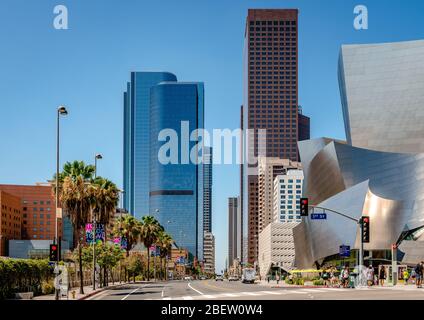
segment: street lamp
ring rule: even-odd
[[[58,253],[57,257],[56,266],[58,265],[60,258],[61,245],[59,244],[58,229],[58,218],[59,196],[59,167],[60,157],[59,159],[60,151],[60,116],[66,116],[68,113],[67,109],[63,106],[59,106],[57,110],[57,124],[56,157],[56,177],[55,212],[55,236],[54,243],[58,245]],[[55,299],[58,300],[59,298],[59,289],[56,289],[55,294]]]
[[[92,233],[93,231],[93,290],[96,290],[96,256],[95,252],[96,242],[96,216],[95,212],[92,212],[93,220]],[[97,176],[97,160],[99,160],[103,158],[101,154],[96,154],[95,157],[95,179]]]

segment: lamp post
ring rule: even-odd
[[[96,290],[96,255],[95,251],[96,241],[96,215],[94,211],[92,211],[93,221],[92,229],[93,237],[93,290]],[[103,158],[101,154],[96,154],[95,157],[95,178],[97,178],[97,160],[99,160]]]
[[[60,156],[59,158],[60,152],[60,116],[66,116],[68,113],[64,106],[59,106],[57,109],[57,128],[56,151],[56,181],[55,204],[55,236],[54,243],[58,245],[58,252],[57,257],[56,266],[57,268],[60,258],[61,252],[61,245],[59,244],[58,225],[58,218],[59,196],[59,168]],[[59,298],[59,290],[60,289],[56,288],[55,293],[55,299],[58,300]]]

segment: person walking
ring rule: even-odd
[[[322,275],[323,283],[323,285],[328,287],[328,281],[330,276],[328,271],[326,270],[325,269]]]
[[[342,272],[342,279],[343,287],[346,288],[348,287],[349,281],[349,267],[347,264]]]
[[[386,269],[384,265],[380,265],[379,272],[379,280],[380,286],[384,286],[384,284],[386,277]]]
[[[403,274],[404,284],[407,285],[408,283],[409,277],[410,277],[408,269],[409,268],[405,268],[404,272],[403,270]]]
[[[422,288],[423,270],[423,262],[421,262],[417,264],[415,268],[416,287],[418,288]]]
[[[374,270],[371,264],[368,268],[366,276],[367,280],[368,287],[373,286],[374,282]]]

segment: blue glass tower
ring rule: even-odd
[[[204,88],[203,83],[163,82],[151,88],[150,139],[150,195],[149,199],[150,213],[155,216],[176,241],[177,246],[188,250],[192,257],[197,257],[198,261],[203,259],[203,166],[186,159],[191,157],[187,152],[202,144],[195,141],[190,141],[189,135],[195,130],[204,128]],[[171,142],[171,136],[164,141],[158,141],[159,134],[163,129],[174,130],[176,138],[173,151],[177,150],[177,162],[165,164],[159,160],[158,154],[163,147]],[[202,154],[196,153],[195,159]],[[187,130],[181,128],[186,126]]]
[[[124,208],[135,216],[139,218],[149,213],[149,165],[150,161],[149,156],[150,107],[150,89],[155,85],[163,81],[177,81],[176,75],[166,72],[131,72],[131,80],[127,85],[127,89],[124,93],[124,139],[123,143],[124,147],[124,170],[123,174],[124,186]]]

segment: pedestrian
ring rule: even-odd
[[[268,273],[267,277],[267,281],[269,284],[270,280],[270,275]]]
[[[277,285],[279,284],[280,277],[277,273],[276,277]]]
[[[368,268],[366,276],[367,276],[367,283],[369,287],[373,285],[374,283],[374,270],[371,264]]]
[[[421,262],[417,264],[415,268],[415,272],[416,284],[417,288],[422,288],[423,270],[423,262]]]
[[[408,283],[409,277],[410,277],[408,269],[409,268],[405,268],[404,272],[403,270],[403,274],[404,284],[407,285]]]
[[[349,267],[347,264],[342,272],[342,283],[344,288],[347,288],[349,283]]]
[[[328,280],[330,276],[329,277],[329,272],[326,270],[325,269],[322,275],[323,283],[324,286],[328,286]]]
[[[380,265],[379,272],[379,278],[380,286],[384,286],[384,284],[386,277],[386,269],[384,265]]]

